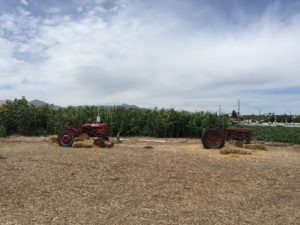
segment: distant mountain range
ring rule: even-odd
[[[133,108],[140,108],[138,106],[134,105],[124,104],[124,103],[120,105],[103,105],[100,107],[108,108],[116,106],[116,107],[120,107],[128,109]]]
[[[39,106],[48,105],[55,109],[62,108],[62,107],[57,105],[51,104],[48,103],[41,100],[35,99],[34,100],[27,102],[30,104],[34,106]],[[124,104],[120,104],[122,105],[110,105],[112,106],[108,105],[102,106],[100,107],[109,108],[115,106],[119,107],[128,108],[128,109],[131,108],[138,108],[138,106],[134,105]],[[0,100],[0,105],[2,105],[6,103],[7,101],[11,101],[9,100]]]
[[[45,102],[40,100],[34,99],[36,100],[33,100],[29,102],[31,105],[38,106],[46,105],[49,104]]]
[[[51,107],[55,109],[61,108],[62,107],[52,104],[50,104],[46,102],[36,99],[35,100],[29,101],[29,105],[30,104],[34,106],[38,106],[49,105]]]
[[[52,106],[50,107],[57,109],[62,107],[56,105],[50,104],[46,102],[40,100],[34,99],[36,100],[28,101],[28,104],[35,106],[40,106],[47,105]],[[12,101],[10,100],[0,100],[0,106],[6,104],[6,102]]]

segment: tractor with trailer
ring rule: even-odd
[[[251,129],[243,128],[229,128],[225,129],[218,127],[208,127],[204,132],[201,139],[203,144],[204,148],[208,149],[212,149],[223,148],[226,140],[233,140],[248,144],[251,141],[252,131]]]

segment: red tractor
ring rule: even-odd
[[[228,140],[234,140],[239,141],[243,143],[250,143],[252,134],[252,130],[251,129],[243,128],[230,128],[224,129],[217,127],[208,127],[204,132],[201,139],[203,144],[204,148],[209,149],[215,149],[224,147],[225,141]]]
[[[60,133],[58,136],[58,142],[60,146],[66,147],[70,147],[73,145],[75,137],[77,137],[84,133],[88,135],[94,139],[94,143],[95,145],[103,148],[106,147],[111,147],[112,143],[111,142],[107,143],[108,140],[109,142],[108,133],[108,125],[104,123],[100,122],[96,122],[98,123],[86,124],[73,128],[64,128]]]

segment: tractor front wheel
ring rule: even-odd
[[[225,141],[225,136],[224,132],[220,129],[216,128],[209,128],[207,129],[206,129],[202,137],[202,141],[204,148],[209,149],[215,149],[224,147]]]
[[[102,137],[97,137],[99,138],[95,139],[94,144],[99,147],[104,148],[105,148],[106,144],[105,146],[104,138]]]
[[[74,141],[75,136],[73,132],[68,130],[63,130],[58,136],[58,142],[60,146],[65,147],[71,147]]]

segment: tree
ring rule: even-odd
[[[284,122],[284,119],[282,115],[277,115],[276,117],[276,121],[279,123]]]
[[[272,123],[274,123],[276,119],[274,114],[272,114],[269,121]]]
[[[7,102],[2,108],[0,117],[1,119],[1,124],[5,127],[8,134],[12,134],[15,133],[27,135],[32,133],[31,132],[32,123],[35,119],[35,112],[36,111],[32,110],[32,106],[30,106],[25,98],[21,98],[23,99],[16,99],[13,101]]]
[[[236,119],[238,116],[235,110],[233,110],[232,113],[231,117]]]

